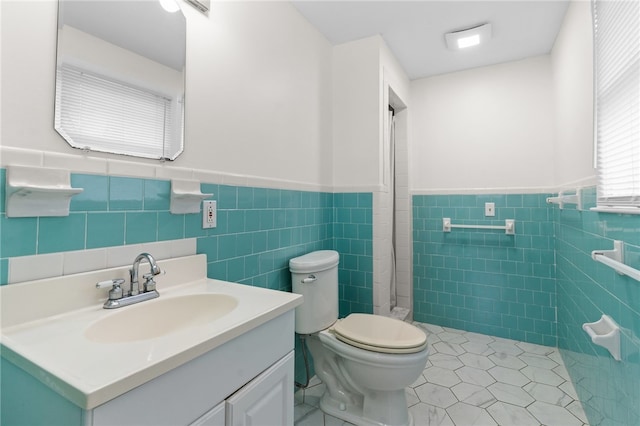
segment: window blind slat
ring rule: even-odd
[[[598,190],[598,206],[613,207],[640,207],[640,3],[636,0],[593,0],[593,11],[595,42],[594,50],[596,86],[596,143]]]
[[[90,147],[95,150],[107,152],[114,152],[153,158],[166,158],[165,147],[172,134],[172,101],[168,97],[147,91],[119,82],[112,81],[68,65],[62,65],[58,70],[57,77],[56,128],[60,130],[71,144],[76,147]]]

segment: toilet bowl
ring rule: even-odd
[[[338,321],[338,285],[337,270],[340,256],[334,251],[327,250],[314,252],[290,260],[289,265],[291,271],[293,291],[304,296],[304,303],[296,308],[296,333],[308,335],[306,341],[313,359],[316,374],[325,385],[325,391],[320,402],[320,408],[327,414],[357,425],[412,425],[413,421],[408,411],[405,389],[417,379],[426,365],[428,352],[425,333],[419,328],[396,319],[375,315],[354,313]]]

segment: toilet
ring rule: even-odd
[[[306,336],[306,340],[314,365],[316,374],[326,387],[320,402],[320,408],[327,414],[357,425],[413,425],[413,420],[408,411],[405,393],[405,388],[417,380],[426,365],[428,354],[426,335],[421,329],[399,320],[377,315],[353,313],[342,319],[338,319],[338,272],[339,254],[332,250],[320,250],[291,259],[289,263],[293,292],[303,295],[305,301],[295,310],[295,332]]]

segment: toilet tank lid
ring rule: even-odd
[[[305,273],[320,272],[337,266],[339,262],[339,253],[333,250],[320,250],[318,251],[314,251],[298,257],[290,259],[289,266],[290,271],[296,273]]]

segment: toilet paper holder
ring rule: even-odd
[[[620,327],[612,318],[607,315],[603,314],[600,320],[592,323],[584,323],[582,327],[585,332],[590,336],[593,343],[607,349],[616,361],[621,361],[620,348]]]

